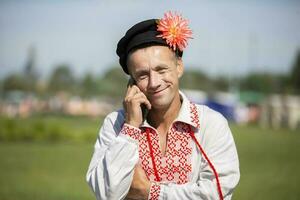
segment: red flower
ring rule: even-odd
[[[188,20],[182,18],[182,16],[175,13],[174,14],[170,11],[166,13],[165,13],[163,18],[158,21],[157,30],[161,32],[162,33],[156,37],[161,37],[166,40],[167,44],[175,51],[177,47],[181,52],[187,45],[187,40],[193,37],[191,37],[192,33],[191,29],[189,29],[188,24]]]

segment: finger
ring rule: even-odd
[[[127,88],[125,96],[126,98],[128,94],[130,89],[131,89],[132,86],[131,85],[127,85]]]
[[[143,96],[138,96],[140,97],[136,97],[131,100],[133,102],[131,103],[136,103],[140,105],[142,104],[146,105],[147,109],[150,110],[151,109],[151,105],[148,99]]]
[[[127,97],[126,96],[123,102],[123,106],[126,107],[127,104],[132,104],[133,102],[133,104],[137,103],[136,101],[138,100],[139,103],[142,102],[147,108],[149,110],[151,109],[151,105],[150,101],[149,101],[144,93],[140,92],[139,92],[137,93],[136,93],[132,95],[131,96],[131,92]],[[141,101],[139,99],[143,99],[145,100]]]
[[[140,92],[140,90],[136,85],[132,85],[132,86],[128,88],[126,97],[124,98],[129,97],[131,97],[135,95],[135,94]]]
[[[138,92],[140,93],[131,94],[133,95],[129,94],[126,98],[125,96],[124,102],[127,104],[131,104],[135,102],[132,102],[136,100],[134,99],[144,98],[144,96],[142,92]]]
[[[128,93],[132,87],[133,85],[133,80],[131,77],[128,82],[127,87],[126,95],[125,96],[129,95],[128,94]]]
[[[128,79],[127,88],[128,88],[126,93],[126,97],[129,91],[132,87],[134,84],[135,86],[135,82],[133,78],[131,76],[129,80]]]
[[[127,97],[132,87],[133,86],[128,84],[126,93],[125,97]]]
[[[132,98],[135,99],[133,98],[145,97],[145,98],[147,97],[143,94],[145,93],[140,92],[138,92],[131,96],[131,98]]]
[[[151,105],[150,101],[149,101],[144,93],[140,92],[136,94],[133,96],[133,99],[138,98],[143,98],[144,100],[144,102],[143,102],[146,106],[149,111],[151,109]]]

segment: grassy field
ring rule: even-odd
[[[97,118],[77,117],[57,115],[36,115],[26,119],[22,118],[14,118],[0,117],[0,141],[50,141],[54,142],[59,141],[67,141],[80,142],[84,141],[91,142],[95,140],[95,134],[99,128],[102,118]]]
[[[26,200],[40,199],[47,200],[79,199],[84,200],[95,199],[85,181],[85,174],[92,154],[94,142],[97,134],[99,124],[99,120],[83,119],[85,118],[75,119],[70,118],[65,120],[60,119],[56,120],[53,118],[51,123],[55,124],[58,123],[71,128],[75,134],[82,134],[89,132],[93,129],[94,133],[92,142],[80,142],[76,140],[67,142],[47,142],[43,141],[23,142],[0,142],[0,200],[15,200],[19,199]],[[231,127],[234,135],[238,150],[240,160],[241,176],[241,180],[234,194],[234,200],[267,200],[286,199],[288,200],[299,199],[300,195],[299,184],[300,186],[300,172],[298,171],[300,163],[300,134],[296,132],[292,132],[285,130],[276,131],[261,129],[255,126],[245,127],[239,127],[232,125]],[[21,120],[18,124],[23,123],[30,127],[30,122],[25,123]]]
[[[93,199],[93,195],[90,191],[88,186],[85,181],[85,175],[92,152],[92,144],[76,144],[60,143],[56,144],[46,143],[21,143],[0,143],[0,155],[1,159],[0,164],[0,199],[3,200],[64,200],[76,200]]]
[[[300,191],[299,187],[300,183],[300,173],[299,169],[300,161],[300,134],[296,132],[292,132],[285,130],[271,131],[273,130],[266,130],[255,127],[240,127],[232,126],[232,130],[234,134],[239,156],[240,162],[241,178],[238,186],[234,194],[234,199],[237,200],[243,199],[270,200],[268,199],[277,200],[284,199],[289,200],[300,199]]]

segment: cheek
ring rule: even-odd
[[[173,84],[177,84],[178,82],[178,78],[176,73],[172,72],[173,73],[168,73],[164,74],[162,78],[165,82]]]
[[[148,82],[149,81],[143,80],[145,81],[141,81],[137,83],[138,88],[144,93],[144,91],[145,93],[147,88]]]

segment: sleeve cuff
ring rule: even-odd
[[[125,122],[120,132],[121,134],[126,135],[135,140],[139,140],[138,139],[141,134],[141,130],[140,129],[130,125],[126,123]]]
[[[150,190],[148,198],[148,200],[158,200],[160,195],[161,187],[159,183],[157,183],[153,182],[152,184],[151,182]]]

